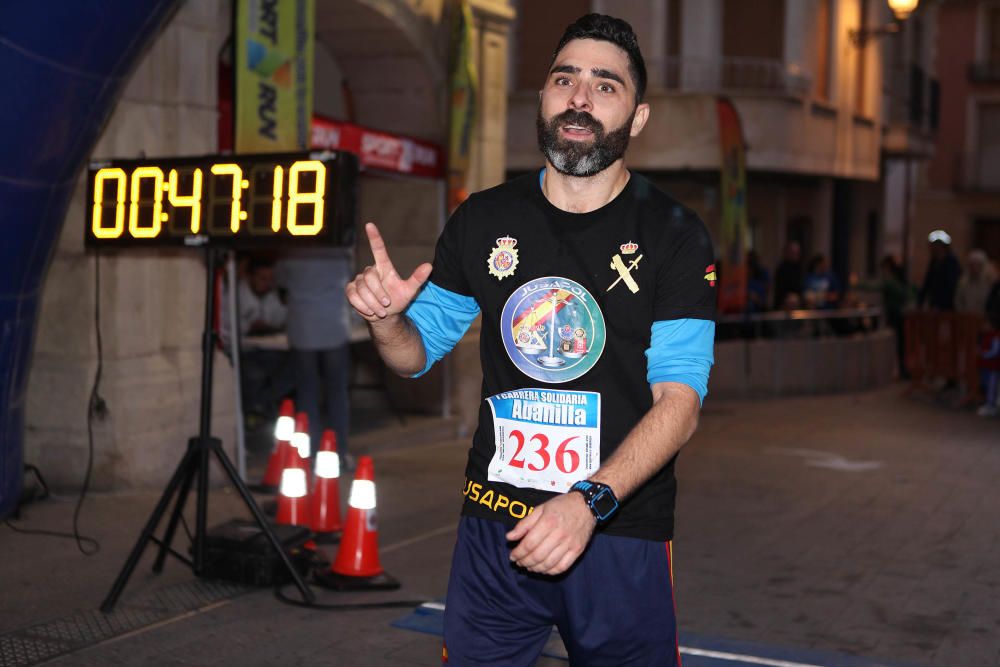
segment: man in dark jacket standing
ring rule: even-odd
[[[951,250],[951,238],[945,231],[937,230],[930,233],[928,240],[930,244],[931,260],[928,266],[918,300],[920,306],[927,305],[931,310],[951,311],[955,310],[955,296],[959,280],[962,272],[959,262]]]
[[[775,273],[774,292],[774,309],[779,310],[784,308],[789,294],[794,294],[801,297],[803,287],[804,275],[801,257],[801,245],[795,241],[789,241],[786,246],[783,260],[778,266]]]

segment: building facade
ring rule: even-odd
[[[861,27],[885,24],[892,17],[884,2],[864,0],[631,0],[555,0],[541,4],[522,0],[518,5],[511,83],[508,167],[513,173],[537,168],[541,163],[534,132],[537,97],[558,38],[567,23],[589,11],[609,13],[628,20],[637,32],[649,72],[650,122],[629,150],[628,166],[644,173],[701,215],[717,240],[720,232],[719,178],[720,152],[715,106],[717,96],[729,97],[740,114],[747,150],[749,247],[756,251],[763,265],[774,269],[788,240],[800,242],[804,259],[822,253],[845,279],[850,274],[872,275],[885,246],[881,169],[884,123],[883,92],[886,39],[857,43],[850,34]]]
[[[920,280],[928,262],[927,235],[931,230],[944,229],[952,236],[955,251],[963,262],[971,249],[983,249],[994,263],[1000,260],[1000,2],[969,0],[939,3],[931,53],[940,81],[940,117],[933,154],[919,174],[914,196],[911,279]]]

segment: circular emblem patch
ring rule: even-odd
[[[520,287],[508,299],[501,313],[501,329],[504,346],[511,360],[523,373],[536,380],[551,383],[563,383],[579,378],[590,370],[602,355],[606,338],[605,322],[599,306],[589,291],[575,281],[557,277],[545,277],[532,280]]]

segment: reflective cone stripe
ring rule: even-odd
[[[310,518],[308,488],[308,479],[305,464],[294,448],[288,447],[279,489],[278,506],[275,522],[280,525],[289,525],[308,526]]]
[[[308,488],[312,489],[312,483],[313,479],[311,465],[311,445],[309,433],[309,421],[306,412],[299,412],[296,417],[295,422],[295,428],[290,441],[293,451],[296,452],[303,462],[303,466],[307,473]]]
[[[310,437],[307,432],[297,431],[292,435],[291,444],[298,452],[301,458],[305,460],[309,460],[311,453],[311,446]]]
[[[331,567],[332,572],[341,575],[355,577],[372,577],[383,573],[378,554],[378,540],[373,462],[369,456],[363,456],[359,458],[354,481],[351,488],[346,523],[337,556]]]
[[[294,406],[290,398],[282,401],[275,427],[275,441],[262,482],[262,486],[278,488],[281,480],[285,450],[289,447],[289,443],[294,432]]]
[[[279,411],[279,416],[276,422],[275,433],[276,440],[282,440],[289,441],[295,427],[295,415],[293,402],[289,399],[284,399],[281,404]]]
[[[342,526],[341,520],[339,486],[340,468],[339,456],[336,447],[336,438],[333,430],[326,430],[323,434],[320,449],[316,454],[315,471],[315,482],[311,499],[312,519],[311,527],[314,533],[331,533],[341,530]]]

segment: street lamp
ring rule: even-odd
[[[894,14],[897,21],[905,21],[909,16],[917,7],[919,3],[919,0],[888,0],[889,5]]]
[[[863,47],[869,39],[899,32],[901,25],[915,10],[919,4],[919,0],[888,0],[888,4],[894,15],[894,21],[885,25],[872,28],[868,28],[863,25],[859,29],[849,31],[850,40],[855,46]],[[862,24],[864,21],[864,16],[862,16]]]

